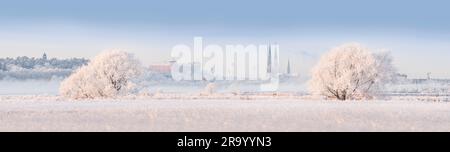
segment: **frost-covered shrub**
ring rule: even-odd
[[[309,89],[312,94],[325,96],[329,98],[342,100],[353,99],[363,99],[372,98],[376,92],[382,88],[388,82],[392,80],[395,70],[392,64],[392,59],[389,53],[384,52],[375,54],[370,52],[368,49],[356,43],[349,43],[332,49],[332,50],[322,56],[318,64],[312,69],[312,77],[308,84],[309,85]]]
[[[142,72],[142,68],[140,62],[132,54],[118,50],[112,50],[101,53],[97,56],[87,65],[82,67],[61,83],[60,90],[60,94],[65,97],[77,99],[88,98],[104,98],[113,97],[120,95],[128,94],[134,85],[131,81],[139,76]]]

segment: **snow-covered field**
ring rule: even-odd
[[[255,100],[235,99],[157,99],[151,98],[81,101],[71,101],[52,96],[30,97],[26,98],[18,96],[2,96],[0,104],[0,131],[277,131],[393,131],[450,131],[450,103],[446,102],[393,101],[312,101],[305,99],[259,99]]]
[[[148,88],[150,94],[123,97],[119,99],[89,100],[83,101],[69,100],[57,96],[60,80],[46,81],[28,80],[30,81],[0,81],[0,131],[277,131],[418,131],[450,131],[450,105],[449,96],[412,96],[405,94],[391,96],[389,100],[367,101],[325,101],[308,97],[303,92],[305,86],[299,86],[282,84],[280,94],[245,92],[255,87],[236,84],[219,86],[217,94],[200,94],[206,84],[188,85],[160,85]]]

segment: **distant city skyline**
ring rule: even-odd
[[[0,57],[34,56],[41,57],[44,52],[50,57],[66,58],[77,57],[91,58],[103,50],[113,48],[123,48],[135,54],[146,65],[164,62],[170,59],[170,52],[173,46],[181,43],[192,45],[194,36],[203,36],[205,43],[224,44],[256,44],[279,43],[283,70],[289,57],[292,71],[307,76],[310,69],[321,55],[333,47],[348,42],[358,42],[374,50],[386,49],[392,52],[398,71],[414,78],[426,78],[429,72],[433,78],[450,78],[450,25],[450,12],[447,8],[450,2],[438,0],[426,1],[390,1],[386,0],[370,1],[345,0],[341,1],[258,1],[254,0],[244,1],[233,0],[216,2],[203,0],[185,1],[145,1],[133,0],[129,1],[105,0],[90,1],[84,0],[70,2],[53,0],[31,1],[20,0],[4,2],[0,7]]]

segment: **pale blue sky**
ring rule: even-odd
[[[395,58],[395,63],[401,73],[405,73],[413,77],[425,77],[427,72],[431,72],[433,77],[450,78],[450,8],[450,2],[434,0],[421,1],[401,0],[374,0],[370,1],[358,0],[315,0],[305,1],[229,0],[223,1],[207,0],[180,1],[170,0],[159,1],[115,0],[85,0],[69,1],[47,0],[34,1],[30,0],[0,1],[0,57],[31,56],[40,56],[44,50],[52,57],[91,57],[104,49],[113,48],[123,48],[135,53],[146,64],[163,62],[169,58],[171,48],[178,43],[192,44],[193,36],[203,36],[206,44],[256,44],[274,42],[279,43],[281,48],[281,57],[293,60],[297,72],[306,75],[310,67],[315,63],[318,56],[332,47],[347,42],[360,42],[371,48],[391,50]]]

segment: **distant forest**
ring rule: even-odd
[[[63,78],[69,75],[75,70],[80,67],[87,64],[89,60],[82,58],[61,59],[53,58],[49,59],[45,53],[41,58],[30,57],[24,56],[13,58],[0,58],[0,79],[44,79]]]

